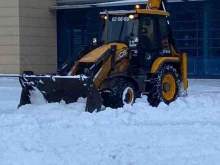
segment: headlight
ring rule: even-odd
[[[130,20],[131,19],[134,19],[134,15],[129,15]]]

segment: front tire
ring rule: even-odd
[[[124,79],[118,79],[112,89],[106,89],[102,91],[103,103],[104,106],[106,107],[117,108],[122,107],[127,104],[128,104],[132,105],[134,102],[137,96],[137,90],[132,82],[128,81],[127,81]]]
[[[156,107],[161,103],[159,102],[163,102],[168,105],[175,100],[176,100],[177,97],[179,92],[179,86],[180,82],[178,73],[176,69],[171,65],[166,65],[160,69],[160,71],[151,78],[149,94],[148,95],[148,101],[151,106]]]

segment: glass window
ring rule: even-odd
[[[188,56],[195,56],[196,57],[197,56],[197,52],[198,50],[197,49],[187,48],[182,48],[184,49],[179,49],[181,53],[182,52],[186,52]]]
[[[198,57],[203,57],[204,52],[203,48],[199,48],[198,50],[198,54],[197,57],[200,58]]]
[[[211,49],[209,49],[210,54],[212,54],[212,56],[220,56],[220,47],[215,47]]]
[[[167,21],[166,17],[160,17],[159,20],[159,24],[161,36],[163,38],[167,38],[168,36],[168,28]]]
[[[139,23],[138,19],[130,19],[127,15],[123,16],[119,15],[115,15],[111,16],[110,14],[109,18],[108,27],[108,33],[109,31],[108,38],[108,42],[119,41],[125,42],[128,43],[130,37],[137,37],[138,35],[138,23]],[[103,35],[102,40],[105,40],[105,31],[103,31]]]
[[[149,49],[156,48],[157,48],[157,37],[155,36],[156,34],[155,21],[154,17],[150,16],[148,17],[144,16],[146,17],[141,18],[140,25],[140,35],[141,43],[144,44],[143,46]]]
[[[160,47],[162,51],[160,52],[164,55],[169,55],[171,54],[170,47],[171,38],[168,37],[170,37],[169,32],[168,26],[167,19],[166,17],[159,17],[159,22],[160,38],[160,45],[161,45]]]

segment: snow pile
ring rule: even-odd
[[[30,96],[31,94],[30,100],[32,104],[37,105],[42,105],[47,103],[47,102],[44,97],[42,93],[35,87],[34,86],[34,90],[30,90]]]
[[[211,164],[218,165],[220,160],[220,80],[205,81],[205,80],[198,81],[194,80],[190,81],[190,88],[188,92],[189,96],[185,98],[179,98],[168,106],[162,103],[156,108],[150,107],[145,97],[136,100],[136,102],[133,106],[127,105],[116,110],[108,108],[104,111],[97,113],[91,113],[84,112],[85,104],[85,99],[80,99],[77,103],[69,104],[59,103],[40,105],[25,105],[18,110],[15,108],[18,102],[20,95],[20,88],[16,80],[0,80],[1,105],[0,112],[0,165],[7,165],[94,165],[106,165],[110,164],[119,165],[182,165],[189,164],[202,165]]]

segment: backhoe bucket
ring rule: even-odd
[[[87,98],[86,107],[85,111],[91,112],[91,113],[95,110],[100,111],[102,104],[102,98],[98,90],[95,85],[91,79],[85,76],[36,76],[32,75],[32,76],[23,75],[18,78],[22,87],[22,90],[19,107],[26,104],[31,104],[34,102],[33,99],[38,99],[32,97],[37,97],[36,92],[40,93],[41,96],[42,94],[47,103],[52,103],[57,102],[64,101],[68,104],[69,103],[77,102],[77,101],[80,97],[85,98]]]

